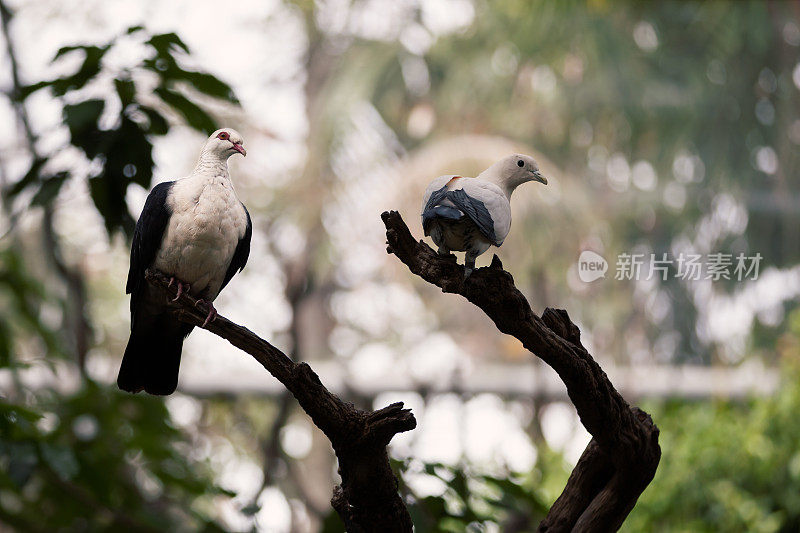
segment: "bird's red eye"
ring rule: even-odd
[[[229,138],[229,134],[228,133],[223,131],[224,132],[220,132],[217,137],[222,140],[226,140]]]

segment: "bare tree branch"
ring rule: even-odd
[[[331,502],[350,532],[412,532],[412,523],[407,510],[398,493],[397,481],[390,467],[386,448],[393,435],[416,428],[416,421],[412,413],[399,402],[373,412],[362,411],[343,401],[325,388],[309,365],[304,362],[296,363],[279,350],[247,329],[219,316],[205,328],[252,356],[290,391],[315,424],[328,437],[337,456],[342,483],[336,488]],[[207,314],[196,306],[197,300],[184,293],[177,299],[174,312],[177,318],[200,328]],[[165,298],[176,296],[177,288],[169,286],[169,279],[160,272],[147,269],[146,278],[148,282],[164,291]]]
[[[503,269],[499,258],[495,255],[490,266],[475,270],[467,279],[464,275],[464,268],[457,264],[453,256],[440,256],[424,242],[415,240],[399,213],[392,211],[381,214],[387,230],[388,252],[396,255],[414,274],[441,288],[443,292],[459,294],[477,306],[491,318],[501,332],[514,336],[530,351],[554,369],[565,384],[570,398],[576,408],[582,423],[593,437],[575,468],[563,492],[539,526],[540,532],[583,531],[613,531],[619,528],[654,475],[661,455],[658,439],[659,432],[649,415],[627,403],[614,388],[603,371],[581,344],[579,328],[570,321],[567,311],[547,308],[540,318],[533,312],[527,300],[515,286],[512,276]]]

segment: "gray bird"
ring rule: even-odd
[[[214,132],[205,143],[195,168],[189,176],[178,180],[159,184],[149,194],[134,233],[126,292],[131,294],[131,332],[117,380],[120,389],[135,393],[143,390],[151,394],[168,395],[176,390],[183,340],[194,328],[172,317],[170,304],[159,289],[153,288],[144,278],[146,268],[155,268],[171,276],[178,289],[178,295],[187,292],[199,299],[208,311],[204,326],[215,319],[217,314],[212,302],[237,272],[243,269],[249,256],[252,225],[248,211],[237,196],[228,172],[227,159],[234,154],[246,155],[241,135],[233,129],[225,128]]]
[[[535,160],[527,155],[513,154],[495,163],[474,178],[455,175],[444,175],[433,180],[426,189],[422,204],[422,222],[425,235],[430,236],[438,247],[438,254],[446,255],[453,251],[464,251],[466,276],[470,275],[475,266],[475,259],[491,246],[501,246],[509,232],[511,224],[510,196],[517,186],[528,181],[536,181],[547,185],[547,180],[541,173]]]

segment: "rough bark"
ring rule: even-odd
[[[564,310],[547,308],[540,317],[533,312],[527,300],[515,286],[512,276],[503,269],[499,258],[495,255],[490,266],[478,269],[465,279],[463,266],[457,264],[454,256],[440,256],[424,242],[414,239],[399,213],[392,211],[382,213],[388,244],[387,251],[397,256],[412,273],[441,288],[443,292],[459,294],[477,306],[491,318],[501,332],[514,336],[530,351],[554,369],[562,380],[584,426],[593,438],[575,467],[564,490],[539,526],[539,532],[588,531],[615,531],[619,528],[654,475],[660,459],[661,451],[658,442],[659,431],[648,414],[628,404],[614,388],[601,368],[581,344],[579,330]]]
[[[335,488],[331,502],[350,533],[371,532],[412,532],[412,523],[407,510],[399,494],[397,481],[390,467],[386,447],[394,435],[415,428],[416,421],[412,413],[399,402],[373,412],[361,411],[328,391],[308,364],[294,362],[282,352],[249,330],[230,321],[219,315],[216,320],[208,324],[205,329],[223,338],[252,356],[290,391],[315,424],[328,437],[338,459],[342,484]],[[207,314],[196,306],[197,300],[184,292],[176,302],[174,313],[182,321],[200,327]],[[169,279],[160,272],[149,270],[145,274],[148,282],[165,291],[165,298],[174,298],[177,293],[176,287],[169,287]]]

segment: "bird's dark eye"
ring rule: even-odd
[[[226,140],[229,138],[229,134],[228,133],[223,131],[224,132],[220,132],[217,137],[222,140]]]
[[[523,167],[524,166],[524,162],[523,160],[519,160],[518,159],[517,164],[519,167]]]

